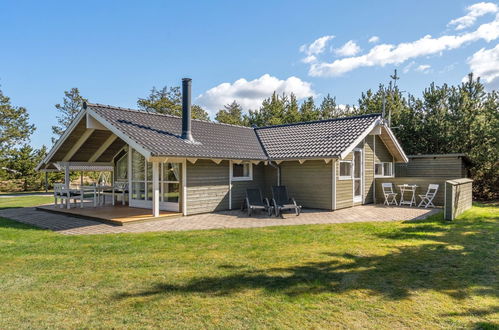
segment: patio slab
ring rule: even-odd
[[[123,226],[118,226],[80,218],[64,214],[56,214],[38,210],[34,207],[26,208],[15,208],[0,210],[0,216],[41,228],[52,230],[65,235],[78,235],[124,233],[156,232],[161,231],[176,231],[199,230],[229,228],[252,228],[273,226],[362,222],[393,221],[402,221],[422,219],[442,211],[439,209],[426,209],[403,207],[389,207],[378,205],[365,205],[334,211],[309,210],[305,209],[299,217],[292,214],[285,214],[283,218],[269,217],[263,214],[258,214],[252,218],[240,211],[228,211],[165,219],[140,223],[134,223]]]

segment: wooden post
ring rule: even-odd
[[[70,175],[69,164],[66,164],[65,167],[65,192],[67,195],[66,202],[66,206],[68,210],[70,207],[70,195],[69,191],[70,185]]]
[[[48,173],[49,172],[45,171],[45,191],[47,194],[48,190]]]
[[[83,186],[84,184],[84,173],[85,172],[81,171],[80,178],[80,185]]]
[[[153,184],[152,189],[153,196],[152,201],[153,214],[154,218],[159,216],[159,196],[160,192],[159,187],[159,162],[152,162],[152,168],[153,174],[152,181],[153,179],[152,186]]]

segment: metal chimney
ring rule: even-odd
[[[188,141],[194,142],[191,131],[191,85],[192,79],[188,78],[183,78],[182,81],[182,138]]]

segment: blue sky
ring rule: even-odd
[[[208,108],[212,114],[223,104],[236,99],[247,108],[252,108],[275,89],[295,93],[301,97],[313,95],[319,98],[329,93],[341,104],[354,104],[362,92],[388,80],[395,67],[399,70],[401,89],[418,94],[432,82],[458,84],[471,69],[483,76],[489,89],[499,87],[499,24],[497,4],[493,2],[461,1],[245,1],[15,1],[5,0],[0,2],[0,87],[14,105],[26,107],[38,129],[32,140],[33,146],[50,145],[51,127],[55,122],[54,104],[62,101],[63,91],[77,86],[91,102],[135,108],[138,97],[145,97],[152,86],[179,85],[182,77],[193,77],[194,102]]]

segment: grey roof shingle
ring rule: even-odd
[[[88,108],[95,112],[134,141],[151,152],[152,156],[172,156],[202,158],[243,159],[254,160],[267,160],[266,155],[255,133],[254,129],[246,127],[216,123],[198,120],[192,120],[192,133],[194,140],[199,144],[188,143],[181,138],[182,123],[180,117],[161,114],[157,114],[96,104],[88,104]]]
[[[266,152],[271,159],[293,159],[308,158],[337,157],[346,149],[371,125],[382,116],[378,114],[366,115],[310,122],[264,127],[255,130]]]
[[[253,128],[196,120],[192,120],[192,134],[197,144],[188,143],[181,138],[181,118],[179,117],[95,104],[88,104],[88,108],[95,112],[134,141],[151,152],[152,156],[167,156],[201,158],[238,159],[248,160],[287,159],[337,157],[347,148],[375,121],[381,118],[379,114],[367,115],[327,120],[257,128]]]

